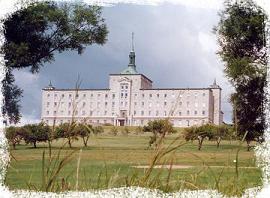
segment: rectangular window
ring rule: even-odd
[[[115,98],[115,94],[112,94],[112,98],[114,99]]]
[[[144,102],[141,103],[142,107],[144,106]]]
[[[167,96],[167,94],[164,94],[165,99]]]
[[[194,114],[197,115],[197,111],[194,111]]]
[[[191,114],[190,113],[189,109],[187,112],[187,115]]]
[[[49,107],[50,103],[48,101],[47,103],[47,107]]]
[[[152,94],[149,94],[149,97],[152,98]]]
[[[134,115],[136,115],[136,111],[134,111]]]
[[[157,98],[159,98],[159,94],[157,94]]]
[[[50,97],[50,94],[47,94],[47,97]]]
[[[148,113],[149,117],[151,115],[151,111],[149,111]]]
[[[54,102],[54,106],[56,107],[57,106],[57,102]]]
[[[69,94],[69,98],[72,98],[72,94]]]
[[[64,98],[64,94],[62,94],[62,98]]]
[[[49,111],[47,111],[47,115],[49,115]]]
[[[205,111],[202,111],[202,115],[205,115]]]
[[[179,116],[181,116],[181,111],[179,111]]]
[[[141,115],[143,116],[144,115],[144,111],[141,111]]]

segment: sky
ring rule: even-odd
[[[81,88],[108,88],[109,73],[118,73],[128,66],[128,56],[131,49],[131,33],[134,32],[135,36],[134,40],[135,44],[136,60],[137,70],[151,79],[154,83],[154,87],[159,88],[177,88],[208,87],[215,79],[222,89],[222,110],[224,113],[224,122],[231,122],[231,118],[232,108],[228,101],[229,96],[233,89],[223,73],[224,65],[216,53],[218,49],[218,45],[216,40],[216,36],[212,31],[213,27],[218,24],[219,18],[218,13],[222,6],[191,6],[187,4],[161,3],[156,6],[150,5],[120,4],[103,8],[103,16],[109,29],[108,40],[103,46],[94,45],[88,46],[82,55],[79,55],[74,51],[65,52],[60,54],[55,54],[55,61],[50,64],[45,64],[38,74],[32,74],[27,70],[20,70],[14,72],[17,85],[24,90],[21,102],[22,108],[22,123],[40,122],[41,110],[41,92],[44,87],[48,85],[50,80],[55,88],[74,88],[78,74],[82,80]]]

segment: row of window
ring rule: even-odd
[[[124,90],[121,90],[121,98],[127,98],[128,94],[128,91],[126,89],[122,89]],[[73,94],[68,94],[68,96],[65,96],[65,94],[59,94],[61,98],[66,98],[64,97],[72,98],[73,96]],[[172,94],[171,97],[174,98],[177,96],[177,97],[182,98],[183,96],[182,94],[178,95]],[[156,96],[158,99],[162,94],[157,93]],[[194,97],[197,98],[199,94],[198,93],[194,93]],[[149,98],[152,98],[154,94],[148,94]],[[165,98],[167,98],[168,94],[163,94],[164,99]],[[144,98],[145,98],[146,94],[141,94],[141,97]],[[57,98],[58,96],[59,95],[55,93],[54,96],[54,98]],[[104,95],[99,93],[98,92],[97,97],[101,97],[101,95]],[[188,99],[191,95],[192,94],[187,94],[186,96]],[[108,98],[109,94],[105,94],[104,97],[107,98]],[[77,98],[81,95],[77,94],[74,96]],[[112,94],[112,98],[114,99],[115,98],[115,94]],[[94,94],[90,94],[91,99],[93,96],[94,98]],[[134,97],[137,98],[138,94],[134,94]],[[83,94],[83,98],[86,98],[86,94]],[[207,94],[203,93],[202,92],[202,96],[204,96]],[[50,97],[50,94],[47,94],[47,97]]]
[[[73,94],[68,94],[68,96],[66,96],[66,97],[71,98],[73,97]],[[65,94],[59,94],[61,98],[65,98],[65,96]],[[78,93],[74,96],[77,98],[80,96]],[[58,94],[54,94],[54,98],[57,98],[58,96]],[[108,98],[108,94],[103,95],[106,97],[104,98]],[[83,94],[83,98],[86,98],[86,94]],[[90,94],[91,99],[94,95],[95,94]],[[97,97],[101,97],[101,94],[97,94]],[[112,94],[112,98],[115,98],[115,94]],[[48,99],[51,95],[49,94],[47,94]]]
[[[171,111],[170,116],[179,115],[177,116],[182,116],[182,112],[180,111],[178,113],[174,113],[172,112]],[[155,116],[162,116],[162,115],[160,111],[156,111],[155,114]],[[152,111],[148,111],[148,116],[152,116],[153,112]],[[164,111],[163,114],[163,116],[168,116],[168,112],[166,111]],[[195,110],[193,115],[199,115],[198,111],[196,110]],[[140,114],[142,116],[144,116],[145,115],[145,111],[141,111]],[[201,111],[201,115],[205,115],[207,113],[204,111],[205,110]],[[186,115],[191,115],[191,113],[188,109],[188,111],[186,111]],[[137,113],[138,112],[134,111],[134,115],[137,115]]]
[[[154,116],[168,116],[168,112],[166,111],[163,112],[163,115],[162,114],[160,111],[156,111]],[[177,116],[182,116],[182,112],[180,111],[177,113],[170,112],[170,116],[179,115]],[[78,115],[78,111],[73,111],[75,112],[69,111],[68,110],[68,115],[71,116],[72,114],[76,116]],[[81,115],[85,116],[86,115],[86,111],[84,109],[82,112],[81,110]],[[153,116],[152,113],[153,113],[152,111],[148,111],[148,116]],[[193,115],[199,115],[199,112],[196,110],[195,110]],[[145,111],[141,111],[140,114],[142,116],[146,115],[145,114]],[[204,111],[205,110],[201,111],[201,115],[203,115],[203,116],[207,113]],[[188,111],[186,111],[186,115],[191,115],[191,113],[188,109]],[[108,111],[104,111],[104,113],[103,115],[106,116],[108,115]],[[101,115],[100,113],[102,112],[98,111],[96,113],[97,116],[99,116]],[[57,111],[53,111],[54,116],[56,116],[57,115]],[[93,111],[90,111],[89,115],[92,116],[93,116]],[[64,115],[64,111],[60,111],[60,115]],[[134,111],[133,114],[135,116],[137,115],[137,111]],[[114,116],[115,114],[113,111],[111,115]],[[49,113],[51,112],[47,111],[47,115],[51,114]]]
[[[206,123],[206,121],[204,120],[170,120],[171,123],[176,126],[183,126],[200,125],[200,124],[202,125]],[[96,120],[87,120],[89,124],[90,123],[101,123],[105,124],[107,123],[114,124],[114,119],[106,120],[107,119],[102,120],[98,120],[98,119]],[[136,125],[140,124],[143,125],[147,124],[150,120],[146,120],[142,119],[143,120],[133,120],[133,123]],[[68,123],[72,120],[67,120],[65,121],[61,119],[56,121],[56,124],[63,124],[64,122],[68,122]],[[47,121],[45,122],[49,124],[49,120],[45,120]]]
[[[54,107],[58,107],[56,106],[61,105],[62,108],[65,104],[64,102],[58,102],[60,103],[54,102]],[[127,102],[125,102],[121,101],[120,104],[121,107],[127,106]],[[68,102],[68,106],[69,108],[73,106],[72,102]],[[194,103],[194,107],[198,107],[200,103],[196,102]],[[186,102],[186,107],[191,107],[190,102]],[[141,107],[145,107],[145,102],[141,102]],[[165,101],[163,104],[164,107],[167,106],[168,103]],[[86,107],[86,102],[83,102],[82,105],[82,107]],[[98,108],[99,108],[101,103],[100,102],[96,102]],[[108,102],[104,102],[104,106],[106,107],[108,106]],[[90,108],[94,107],[93,106],[93,102],[90,102]],[[157,107],[160,107],[160,103],[158,101],[156,104]],[[134,105],[135,107],[139,105],[138,104],[137,102],[134,102]],[[115,102],[111,102],[113,108],[115,106]],[[150,107],[152,107],[152,103],[148,103],[149,108]],[[181,106],[184,104],[181,102],[179,102],[178,105]],[[204,103],[202,103],[202,107],[206,107],[206,104]],[[51,106],[50,105],[50,102],[47,102],[47,107]],[[173,105],[176,103],[172,102],[171,101],[171,105]],[[75,104],[78,105],[78,102]]]

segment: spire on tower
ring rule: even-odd
[[[134,53],[134,32],[132,32],[132,50]]]
[[[214,78],[214,80],[213,85],[217,85],[216,82],[216,78]]]

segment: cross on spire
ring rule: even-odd
[[[134,51],[134,32],[132,32],[132,51]]]

